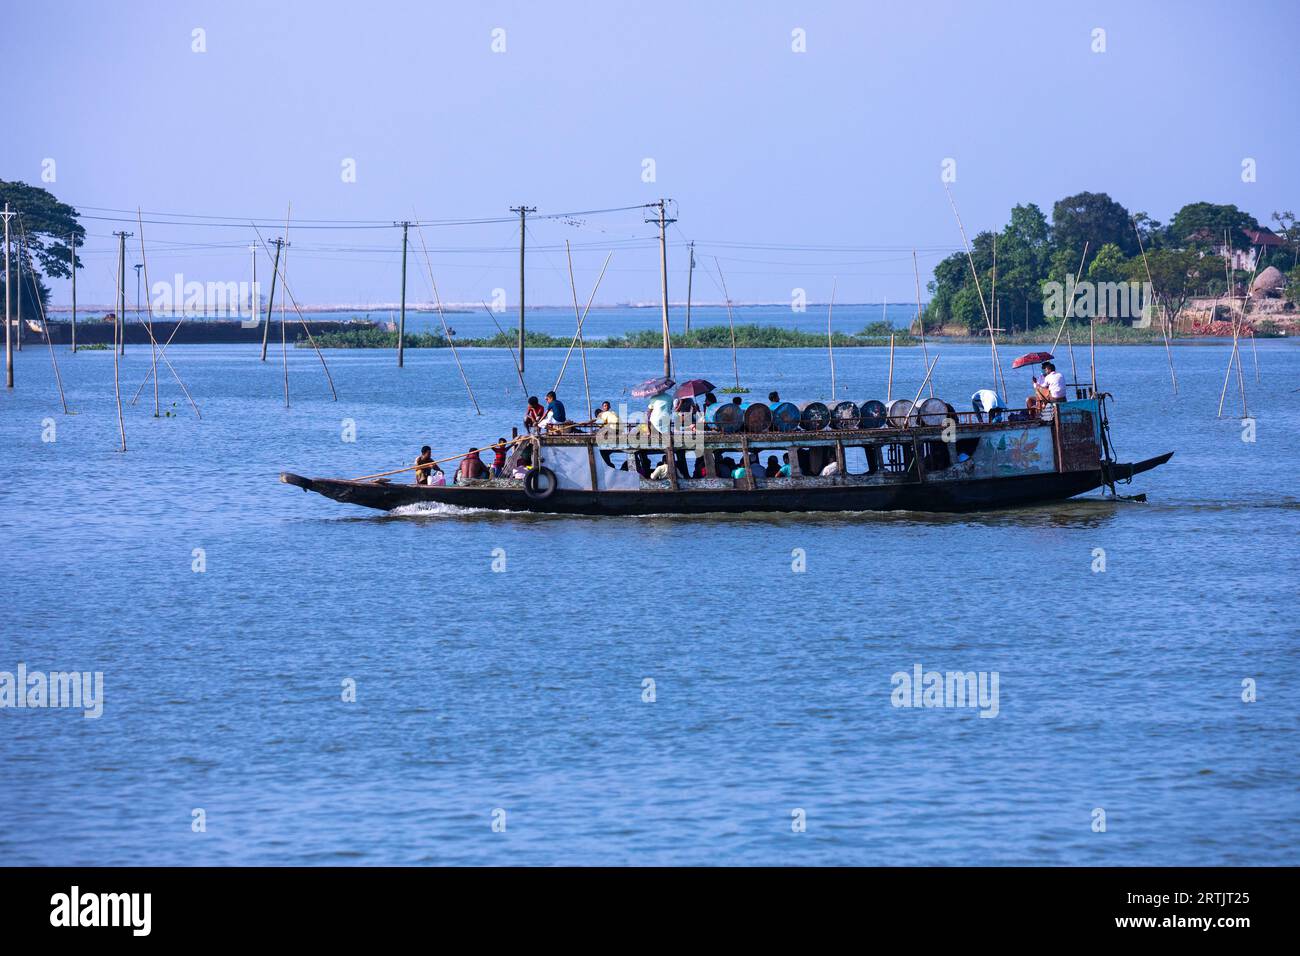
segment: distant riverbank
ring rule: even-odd
[[[828,343],[826,334],[758,325],[737,325],[734,330],[735,348],[826,348]],[[317,344],[325,348],[348,349],[396,349],[398,333],[375,327],[360,327],[331,332],[316,336]],[[706,349],[731,348],[733,340],[730,327],[713,325],[672,334],[671,341],[673,349]],[[663,335],[654,329],[586,339],[585,348],[618,349],[660,349]],[[1097,343],[1147,345],[1162,344],[1164,340],[1159,329],[1104,325],[1096,328]],[[834,348],[889,347],[890,335],[875,327],[856,333],[835,332],[831,341]],[[517,335],[510,331],[483,338],[453,337],[457,348],[517,348]],[[1056,329],[1040,328],[1029,332],[1003,333],[996,338],[1000,345],[1037,344],[1056,337]],[[574,343],[573,335],[556,335],[529,331],[526,336],[527,349],[567,348]],[[404,348],[448,348],[447,336],[429,332],[406,334]],[[928,334],[926,338],[951,343],[987,343],[987,336]],[[1088,324],[1071,323],[1069,335],[1075,345],[1086,345],[1090,337]],[[894,333],[893,340],[897,347],[920,346],[920,337],[901,330]],[[310,347],[305,340],[298,341],[298,347]]]

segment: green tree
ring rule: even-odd
[[[1258,230],[1261,226],[1254,217],[1232,205],[1221,205],[1204,202],[1198,202],[1183,206],[1172,218],[1168,231],[1169,244],[1176,248],[1216,249],[1222,245],[1225,231],[1233,248],[1246,249],[1251,243],[1244,234],[1245,229]]]
[[[1128,210],[1105,193],[1083,192],[1058,201],[1053,207],[1052,222],[1053,242],[1059,248],[1072,248],[1080,250],[1088,243],[1090,261],[1102,246],[1109,243],[1117,246],[1128,256],[1137,253],[1137,240]]]
[[[1278,226],[1277,233],[1286,243],[1286,251],[1292,260],[1290,269],[1295,269],[1300,263],[1300,225],[1295,214],[1289,210],[1281,212],[1273,212],[1271,218]],[[1282,264],[1276,263],[1281,271],[1287,271]]]
[[[1145,264],[1141,256],[1129,260],[1126,267],[1129,281],[1148,282],[1147,271],[1149,267],[1152,292],[1163,314],[1172,322],[1176,321],[1183,308],[1195,292],[1222,270],[1222,260],[1214,256],[1203,256],[1195,250],[1158,249],[1147,253]]]
[[[78,246],[84,245],[85,231],[77,220],[78,213],[73,207],[61,202],[45,189],[20,182],[7,182],[0,179],[0,208],[7,202],[10,210],[20,214],[10,221],[11,240],[16,247],[19,233],[25,234],[28,250],[43,275],[58,278],[70,277],[70,240]]]
[[[1128,259],[1117,245],[1108,242],[1100,248],[1087,271],[1087,278],[1094,283],[1124,281],[1129,274],[1128,265]]]
[[[63,278],[71,276],[70,243],[75,242],[78,247],[84,243],[85,231],[78,221],[76,209],[59,201],[45,189],[20,182],[0,181],[0,207],[7,203],[11,212],[19,214],[10,220],[11,267],[16,269],[18,257],[22,256],[22,280],[17,289],[24,317],[35,319],[48,304],[49,289],[42,280],[42,275]],[[0,275],[0,290],[4,278]]]

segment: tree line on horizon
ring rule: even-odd
[[[1293,212],[1273,212],[1276,229],[1264,230],[1254,216],[1232,205],[1197,202],[1182,206],[1165,225],[1143,212],[1132,213],[1105,193],[1082,192],[1055,202],[1050,223],[1036,203],[1016,205],[1001,231],[982,231],[973,238],[969,257],[963,249],[936,264],[923,317],[926,330],[959,327],[975,335],[987,331],[986,308],[1008,328],[1026,330],[1046,323],[1044,284],[1089,281],[1095,283],[1138,282],[1150,281],[1157,305],[1167,316],[1176,317],[1192,297],[1234,294],[1251,281],[1251,275],[1235,269],[1229,278],[1221,251],[1226,236],[1229,247],[1243,251],[1253,245],[1245,232],[1273,232],[1283,244],[1260,249],[1260,270],[1272,264],[1289,277],[1289,297],[1300,292],[1300,227]],[[972,260],[979,277],[978,289],[972,270]],[[993,279],[996,250],[996,293]]]
[[[1245,231],[1265,231],[1255,217],[1233,205],[1198,202],[1185,205],[1164,225],[1142,212],[1132,213],[1105,193],[1082,192],[1054,203],[1050,222],[1035,203],[1014,206],[1008,223],[1000,231],[983,230],[972,240],[969,260],[965,251],[956,252],[936,264],[923,317],[926,331],[945,328],[979,335],[987,329],[983,301],[1006,326],[1027,331],[1044,323],[1044,283],[1074,281],[1086,246],[1080,278],[1096,283],[1148,282],[1148,270],[1158,306],[1169,316],[1177,316],[1193,295],[1224,295],[1248,285],[1252,276],[1235,270],[1228,278],[1220,252],[1225,236],[1232,249],[1246,249],[1252,244]],[[0,180],[0,208],[5,202],[20,215],[27,253],[37,272],[24,268],[21,289],[23,315],[35,317],[40,307],[48,307],[50,291],[42,277],[67,278],[71,273],[71,244],[84,245],[85,235],[76,211],[42,187]],[[1261,248],[1260,269],[1272,264],[1288,276],[1290,300],[1300,302],[1300,224],[1293,212],[1272,213],[1280,245]],[[18,251],[18,217],[11,221],[11,242]],[[971,259],[979,276],[979,293],[971,269]],[[865,336],[879,335],[879,330],[863,329]]]

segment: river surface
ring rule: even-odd
[[[1173,396],[1163,347],[1098,347],[1096,359],[1122,461],[1175,450],[1174,460],[1120,491],[1149,494],[1146,504],[1100,498],[966,517],[911,513],[597,519],[443,512],[392,516],[347,507],[277,482],[278,471],[353,477],[408,464],[423,443],[447,455],[509,435],[523,405],[508,352],[466,349],[461,356],[483,414],[476,415],[448,350],[410,350],[400,371],[390,351],[328,352],[337,403],[310,349],[287,355],[291,406],[284,407],[282,357],[242,346],[176,346],[168,354],[203,412],[199,421],[164,368],[158,419],[150,386],[126,412],[127,454],[117,451],[111,352],[57,353],[72,415],[61,414],[48,351],[32,341],[16,359],[18,389],[0,395],[0,670],[103,672],[102,717],[72,709],[0,708],[0,861],[11,864],[1300,864],[1300,630],[1296,623],[1300,350],[1290,341],[1264,341],[1244,355],[1251,424],[1243,426],[1235,375],[1223,419],[1215,416],[1229,350],[1221,344],[1174,347],[1179,393]],[[825,397],[830,381],[823,351],[740,351],[739,376],[758,396]],[[921,669],[998,674],[996,706],[894,707],[894,676]],[[991,379],[987,347],[939,344],[935,392],[960,408]],[[596,350],[587,355],[592,398],[617,400],[661,365],[657,352]],[[859,399],[884,397],[888,349],[838,350],[840,394]],[[731,381],[728,352],[681,351],[679,376]],[[894,393],[911,398],[924,372],[919,347],[897,350]],[[555,383],[563,352],[529,352],[528,383],[539,394]],[[581,359],[575,352],[561,388],[572,415],[586,414]],[[148,350],[134,347],[122,362],[127,401],[149,369]],[[1027,372],[1007,370],[1012,396],[1027,391]],[[1074,348],[1084,378],[1087,348]]]

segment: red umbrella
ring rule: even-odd
[[[1039,364],[1051,360],[1055,357],[1050,353],[1046,352],[1032,352],[1015,359],[1013,363],[1013,369],[1022,367],[1026,365]]]

